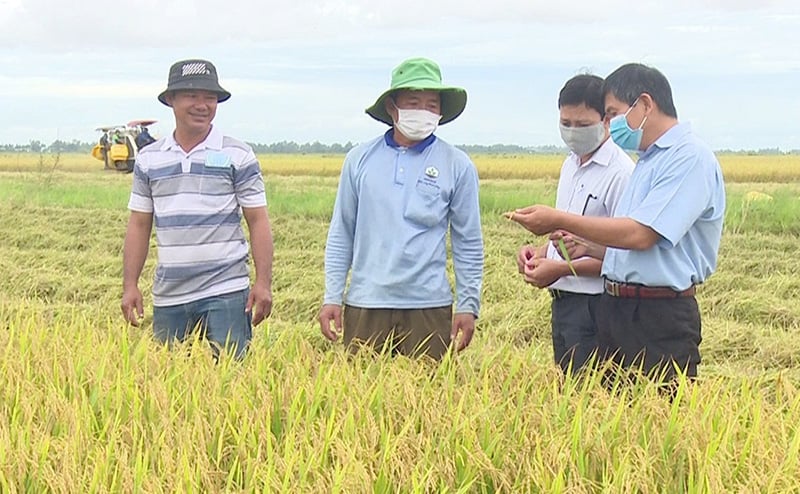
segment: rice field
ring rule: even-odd
[[[145,328],[127,328],[120,315],[121,253],[131,176],[102,170],[102,164],[88,156],[0,155],[0,427],[0,492],[556,492],[798,492],[800,483],[800,269],[796,261],[800,222],[800,156],[720,156],[728,187],[728,209],[718,271],[697,294],[703,317],[702,363],[698,382],[682,385],[671,403],[645,382],[608,392],[592,377],[580,381],[564,380],[552,359],[549,332],[549,295],[525,285],[515,271],[515,253],[521,244],[540,241],[500,216],[505,210],[538,202],[553,203],[560,156],[474,156],[481,176],[481,204],[486,250],[483,308],[474,342],[465,352],[439,365],[404,358],[370,357],[347,358],[343,349],[324,340],[315,322],[323,290],[323,252],[342,156],[261,155],[275,240],[274,307],[270,320],[256,328],[250,353],[242,363],[225,358],[216,366],[202,342],[192,341],[171,352],[154,344],[148,336],[154,256],[152,250],[139,286],[145,294]]]
[[[728,182],[786,183],[800,180],[800,155],[736,155],[732,154],[718,156]],[[531,154],[527,155],[478,155],[472,156],[482,179],[517,179],[528,180],[544,178],[558,178],[562,156]],[[95,172],[103,168],[97,166],[100,162],[81,154],[53,155],[29,153],[0,153],[0,171],[37,172],[48,172],[52,170],[75,172]],[[264,154],[258,156],[267,174],[288,175],[338,177],[343,157],[338,155]]]

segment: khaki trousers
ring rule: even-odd
[[[400,354],[411,357],[425,355],[438,361],[447,352],[451,342],[450,336],[452,324],[452,306],[423,309],[371,309],[345,305],[343,313],[343,323],[344,343],[353,353],[363,346],[368,346],[378,352],[385,351],[393,355]]]

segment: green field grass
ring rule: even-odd
[[[439,366],[404,358],[347,358],[341,348],[323,339],[314,321],[323,292],[323,250],[337,179],[335,173],[307,176],[265,168],[276,249],[273,317],[256,329],[251,351],[243,363],[225,359],[215,366],[202,343],[191,342],[173,352],[157,347],[148,336],[154,255],[152,251],[141,282],[147,309],[144,329],[127,328],[120,315],[121,253],[131,176],[82,167],[64,158],[54,167],[0,162],[0,329],[0,492],[796,492],[800,471],[800,270],[796,262],[800,215],[799,184],[754,177],[742,167],[728,185],[729,202],[718,271],[698,293],[704,326],[699,382],[679,388],[680,397],[671,404],[645,383],[607,392],[592,380],[564,382],[552,360],[549,336],[549,296],[524,284],[516,272],[514,257],[519,245],[538,240],[498,215],[504,210],[554,199],[555,179],[551,172],[529,171],[529,178],[506,173],[504,163],[482,165],[481,202],[486,251],[483,309],[474,343],[465,353]],[[769,193],[773,201],[753,203],[745,198],[750,191]],[[521,169],[536,170],[539,164],[520,162]]]

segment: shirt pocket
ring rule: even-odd
[[[432,227],[440,223],[444,218],[446,212],[447,204],[442,198],[442,193],[438,186],[419,181],[410,193],[405,207],[404,216],[405,219],[415,224],[427,227]]]
[[[200,194],[211,196],[227,195],[233,193],[233,169],[230,167],[225,168],[211,167],[207,165],[203,165],[202,173],[199,178],[199,190]]]

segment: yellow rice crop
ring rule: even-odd
[[[784,183],[800,180],[800,155],[730,155],[720,154],[719,158],[727,183],[747,182]],[[476,155],[472,156],[482,178],[501,179],[520,179],[557,178],[563,158],[561,155]],[[299,154],[287,155],[263,154],[258,157],[266,174],[290,175],[339,176],[344,155],[305,155]],[[0,153],[0,171],[26,171],[47,170],[54,168],[71,171],[94,171],[102,169],[102,164],[87,154],[40,155],[33,153]]]

